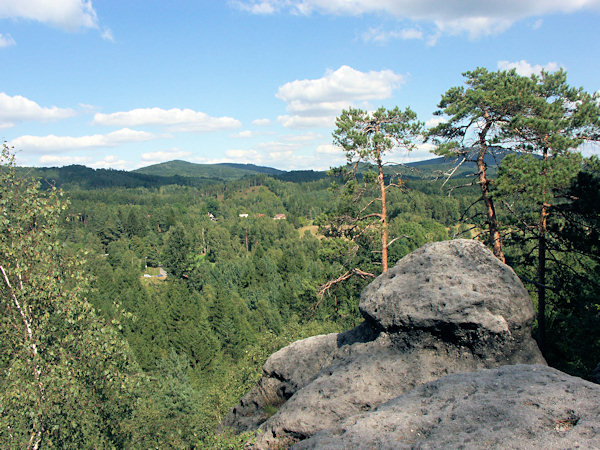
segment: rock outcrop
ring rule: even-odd
[[[363,292],[359,307],[366,321],[358,327],[343,333],[318,336],[296,342],[272,355],[264,365],[264,374],[259,382],[226,417],[223,425],[242,431],[259,428],[258,448],[266,448],[279,442],[302,441],[323,430],[340,430],[349,418],[362,415],[391,400],[448,374],[469,372],[516,364],[546,364],[531,336],[534,313],[530,298],[512,269],[498,261],[482,244],[471,240],[455,240],[429,244],[406,256],[394,267],[371,283]],[[331,440],[333,435],[322,434],[319,439]]]
[[[504,449],[508,448],[531,449],[600,448],[600,385],[585,381],[545,366],[516,365],[470,373],[450,375],[419,387],[386,403],[370,413],[357,415],[347,419],[334,429],[321,432],[298,444],[293,448],[326,450],[341,449],[464,448]]]

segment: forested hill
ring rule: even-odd
[[[134,173],[162,176],[171,176],[176,175],[189,177],[212,178],[217,178],[223,180],[233,180],[242,178],[249,175],[264,174],[274,176],[285,172],[274,168],[258,166],[251,164],[235,164],[231,163],[215,164],[199,164],[178,160],[174,160],[166,162],[152,165],[135,170]]]
[[[287,171],[276,169],[271,167],[259,166],[252,164],[230,163],[208,164],[200,164],[192,163],[180,160],[174,160],[137,169],[132,172],[136,173],[160,176],[179,176],[210,179],[218,179],[222,181],[226,181],[237,180],[248,176],[265,175],[284,181],[298,182],[315,181],[325,178],[327,174],[323,171],[305,170],[299,170]]]
[[[252,164],[225,163],[217,164],[197,164],[179,160],[174,160],[129,171],[110,169],[95,169],[80,165],[71,165],[62,167],[20,168],[21,172],[41,180],[43,187],[53,186],[66,189],[78,188],[89,189],[99,189],[116,187],[133,188],[156,188],[169,185],[203,187],[217,183],[229,182],[257,176],[268,176],[279,180],[297,183],[317,181],[327,177],[326,171],[303,170],[286,171]],[[386,172],[389,176],[399,174],[408,179],[429,179],[437,177],[453,168],[459,162],[439,157],[432,159],[402,164],[391,164],[386,167]],[[486,155],[485,162],[493,170],[510,151],[498,150],[494,154]],[[464,162],[455,176],[463,176],[473,173],[476,169],[474,162]],[[371,168],[369,164],[361,164],[358,172],[365,172]]]
[[[220,181],[218,178],[193,178],[176,175],[163,176],[110,169],[95,169],[80,165],[70,165],[70,166],[46,168],[36,168],[26,167],[17,169],[24,175],[31,176],[40,180],[43,187],[54,186],[58,188],[70,189],[72,188],[93,189],[119,187],[126,188],[153,188],[168,185],[192,186],[197,187]]]

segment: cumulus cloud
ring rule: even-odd
[[[262,164],[263,160],[263,155],[257,151],[253,149],[231,149],[226,151],[225,150],[225,155],[233,161],[241,163],[247,163]]]
[[[232,2],[243,10],[256,14],[271,14],[279,12],[287,12],[300,15],[309,15],[313,13],[339,15],[349,15],[376,14],[393,16],[400,20],[407,19],[414,21],[433,23],[441,31],[452,34],[465,33],[472,37],[502,32],[515,22],[523,19],[547,14],[568,13],[586,10],[600,11],[600,0],[578,0],[574,1],[554,0],[493,0],[485,2],[466,2],[462,0],[432,0],[428,1],[416,0],[288,0],[240,0]]]
[[[285,141],[290,142],[307,142],[322,138],[322,135],[318,133],[312,132],[302,134],[298,135],[290,135],[284,136],[281,138]]]
[[[334,71],[328,70],[322,78],[316,79],[295,80],[279,87],[276,97],[288,103],[286,109],[289,114],[278,117],[278,121],[285,127],[295,128],[312,127],[331,127],[336,117],[343,109],[361,102],[377,99],[389,98],[394,90],[404,83],[404,77],[389,70],[362,72],[345,65]]]
[[[432,128],[438,125],[447,121],[445,118],[438,116],[434,116],[429,119],[425,122],[425,126],[428,128]]]
[[[271,123],[270,119],[264,118],[260,119],[256,119],[252,121],[252,124],[258,126],[267,126],[271,124]]]
[[[160,151],[141,153],[141,159],[147,164],[156,164],[161,162],[173,160],[178,159],[189,158],[193,153],[186,151],[179,150],[181,149],[174,148],[174,149]]]
[[[114,155],[109,155],[104,157],[100,160],[96,160],[89,156],[52,155],[42,155],[38,161],[41,165],[48,166],[54,166],[58,167],[68,165],[76,164],[85,165],[89,167],[96,168],[131,169],[131,162],[121,159]]]
[[[119,169],[123,170],[128,169],[132,167],[132,162],[124,160],[114,155],[109,155],[100,160],[90,164],[90,167],[95,168],[106,168]]]
[[[84,156],[53,155],[43,155],[38,159],[39,163],[47,166],[51,165],[56,166],[61,166],[75,164],[80,164],[85,165],[89,164],[92,160],[90,157]]]
[[[0,128],[5,128],[13,126],[18,122],[27,121],[47,121],[63,119],[75,115],[75,111],[67,108],[59,108],[55,106],[49,107],[43,107],[33,101],[22,96],[10,96],[2,92],[0,95]]]
[[[394,39],[408,40],[413,39],[422,40],[424,36],[422,31],[416,28],[408,28],[397,31],[397,30],[386,31],[379,28],[370,28],[361,35],[364,42],[384,43]]]
[[[325,154],[338,155],[343,155],[344,153],[343,149],[341,147],[331,144],[322,144],[317,147],[316,150],[317,153]]]
[[[528,62],[524,60],[522,60],[515,62],[503,61],[499,61],[497,64],[499,70],[510,70],[515,69],[518,74],[524,76],[530,76],[534,74],[539,75],[543,71],[549,72],[553,72],[559,70],[560,68],[559,64],[555,62],[550,62],[544,65],[532,65]]]
[[[31,20],[51,25],[60,28],[72,31],[82,28],[98,28],[98,22],[97,15],[92,5],[91,0],[56,0],[51,1],[45,0],[0,0],[0,18],[7,19],[22,19]]]
[[[233,134],[232,137],[237,138],[250,138],[256,135],[255,134],[253,131],[249,130],[244,130],[240,132]]]
[[[196,111],[189,109],[182,109],[174,108],[167,110],[155,107],[153,108],[140,108],[127,111],[108,114],[99,113],[95,114],[93,123],[98,125],[121,126],[129,127],[132,126],[143,126],[152,125],[163,126],[174,132],[208,132],[236,128],[241,126],[241,122],[236,119],[228,117],[212,117],[205,113]]]
[[[10,142],[11,147],[31,153],[41,153],[49,151],[64,151],[82,149],[104,148],[111,147],[126,143],[140,142],[152,140],[156,137],[154,134],[146,132],[125,128],[106,134],[98,134],[78,137],[49,135],[47,136],[35,136],[27,135],[19,137]]]
[[[17,44],[10,34],[0,34],[0,48],[13,46]]]

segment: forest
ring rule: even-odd
[[[479,239],[519,274],[537,309],[536,339],[550,366],[590,380],[600,361],[600,159],[581,153],[582,145],[600,140],[599,97],[569,86],[564,71],[529,77],[478,69],[464,74],[465,84],[449,89],[441,98],[438,115],[445,120],[427,130],[408,107],[370,112],[349,108],[338,117],[332,139],[348,156],[348,165],[322,173],[310,171],[287,172],[235,165],[194,172],[193,164],[177,162],[134,172],[89,169],[82,166],[46,169],[16,167],[13,148],[3,147],[0,181],[0,447],[7,448],[239,448],[253,436],[235,436],[217,427],[228,410],[256,382],[267,356],[290,342],[313,335],[346,330],[362,322],[357,303],[363,286],[411,251],[428,242],[459,238]],[[384,155],[401,149],[409,150],[424,142],[435,144],[436,164],[386,165]]]

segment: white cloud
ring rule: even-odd
[[[300,148],[300,144],[296,143],[283,142],[279,141],[272,141],[268,142],[263,142],[257,145],[256,149],[269,153],[278,152],[285,152],[292,151],[296,150]]]
[[[287,160],[293,157],[294,155],[293,151],[289,150],[286,150],[282,151],[277,151],[269,152],[269,158],[272,160],[283,160],[283,159]]]
[[[295,80],[279,87],[276,97],[288,103],[286,109],[291,114],[278,117],[278,121],[285,127],[295,128],[310,127],[331,127],[336,117],[343,109],[364,101],[389,98],[394,90],[398,88],[404,81],[404,77],[389,70],[362,72],[345,65],[334,71],[328,70],[322,78],[316,79]]]
[[[541,28],[543,24],[543,19],[539,19],[535,21],[532,26],[533,29],[536,30]]]
[[[113,155],[109,155],[100,160],[96,161],[89,156],[50,155],[42,155],[38,161],[41,165],[48,166],[56,166],[58,167],[67,165],[78,164],[94,168],[104,168],[125,169],[129,169],[132,165],[130,161],[123,160]]]
[[[312,132],[302,134],[298,135],[292,135],[284,136],[281,138],[285,141],[290,142],[307,142],[322,138],[322,135],[318,133]]]
[[[0,48],[12,46],[16,45],[15,41],[10,34],[5,34],[7,35],[0,34]]]
[[[559,64],[555,62],[550,62],[545,65],[532,65],[528,62],[524,60],[515,62],[503,61],[499,61],[497,64],[499,70],[510,70],[515,69],[518,74],[524,76],[530,76],[533,74],[539,75],[543,70],[547,72],[553,72],[559,70],[560,68]]]
[[[231,149],[226,151],[225,150],[225,155],[229,158],[234,162],[241,163],[249,163],[262,164],[263,156],[257,151],[253,149]]]
[[[255,134],[253,131],[249,130],[244,130],[240,132],[233,134],[232,137],[237,138],[250,138],[256,135]]]
[[[293,14],[308,15],[313,13],[356,16],[366,14],[376,14],[422,22],[431,22],[441,31],[451,34],[467,33],[471,37],[500,33],[517,21],[530,17],[536,17],[546,14],[569,13],[588,10],[596,11],[600,10],[600,0],[493,0],[481,2],[467,2],[463,0],[431,0],[427,1],[417,0],[238,0],[233,3],[244,10],[257,14],[272,14],[278,12],[289,12]]]
[[[344,152],[342,148],[338,146],[331,144],[322,144],[317,147],[316,152],[319,153],[323,154],[340,155],[344,155]]]
[[[438,125],[447,121],[444,117],[438,116],[434,116],[429,119],[425,122],[425,126],[428,128],[432,128]]]
[[[122,144],[127,143],[148,141],[153,139],[157,136],[151,133],[124,128],[104,135],[100,134],[78,137],[49,135],[47,136],[33,136],[27,135],[19,137],[10,142],[10,146],[14,147],[19,150],[34,153],[40,153],[50,151],[65,151],[79,149],[87,149],[112,147]]]
[[[115,40],[111,29],[105,28],[101,34],[102,39],[112,42],[115,42]]]
[[[93,124],[116,126],[143,126],[152,125],[165,126],[170,130],[176,132],[205,132],[222,130],[236,128],[241,126],[241,122],[236,119],[228,117],[211,117],[205,113],[196,111],[189,109],[181,109],[175,108],[167,110],[155,107],[153,108],[140,108],[127,111],[108,114],[99,113],[95,114]]]
[[[423,32],[416,28],[408,28],[398,31],[394,30],[390,31],[386,31],[379,28],[370,28],[362,34],[362,39],[366,42],[384,43],[394,39],[400,39],[404,40],[415,39],[419,40],[423,39]]]
[[[123,160],[114,155],[108,155],[103,159],[90,164],[90,167],[95,168],[106,168],[119,169],[123,170],[128,169],[132,167],[132,163],[129,161]]]
[[[288,115],[280,115],[277,119],[280,124],[287,128],[292,128],[296,129],[301,128],[311,128],[315,127],[326,128],[331,128],[335,123],[335,115],[325,116],[304,117],[297,115],[292,116]]]
[[[151,152],[141,153],[141,159],[147,164],[156,164],[161,162],[173,160],[178,159],[189,158],[192,154],[191,152],[179,150],[175,148],[167,150]]]
[[[24,19],[36,21],[67,30],[74,30],[82,28],[98,28],[98,23],[97,16],[90,0],[0,0],[0,19]]]
[[[39,163],[47,166],[52,165],[57,166],[61,166],[75,164],[79,164],[86,165],[91,162],[91,158],[86,156],[78,156],[56,155],[42,155],[39,159]]]
[[[258,126],[267,126],[271,124],[271,123],[270,119],[264,118],[260,119],[256,119],[252,121],[252,124]]]
[[[0,94],[0,128],[5,128],[13,126],[16,122],[29,121],[42,121],[57,120],[69,117],[75,115],[75,111],[67,108],[59,108],[55,106],[49,107],[42,107],[35,102],[22,96],[10,96],[2,92]]]

